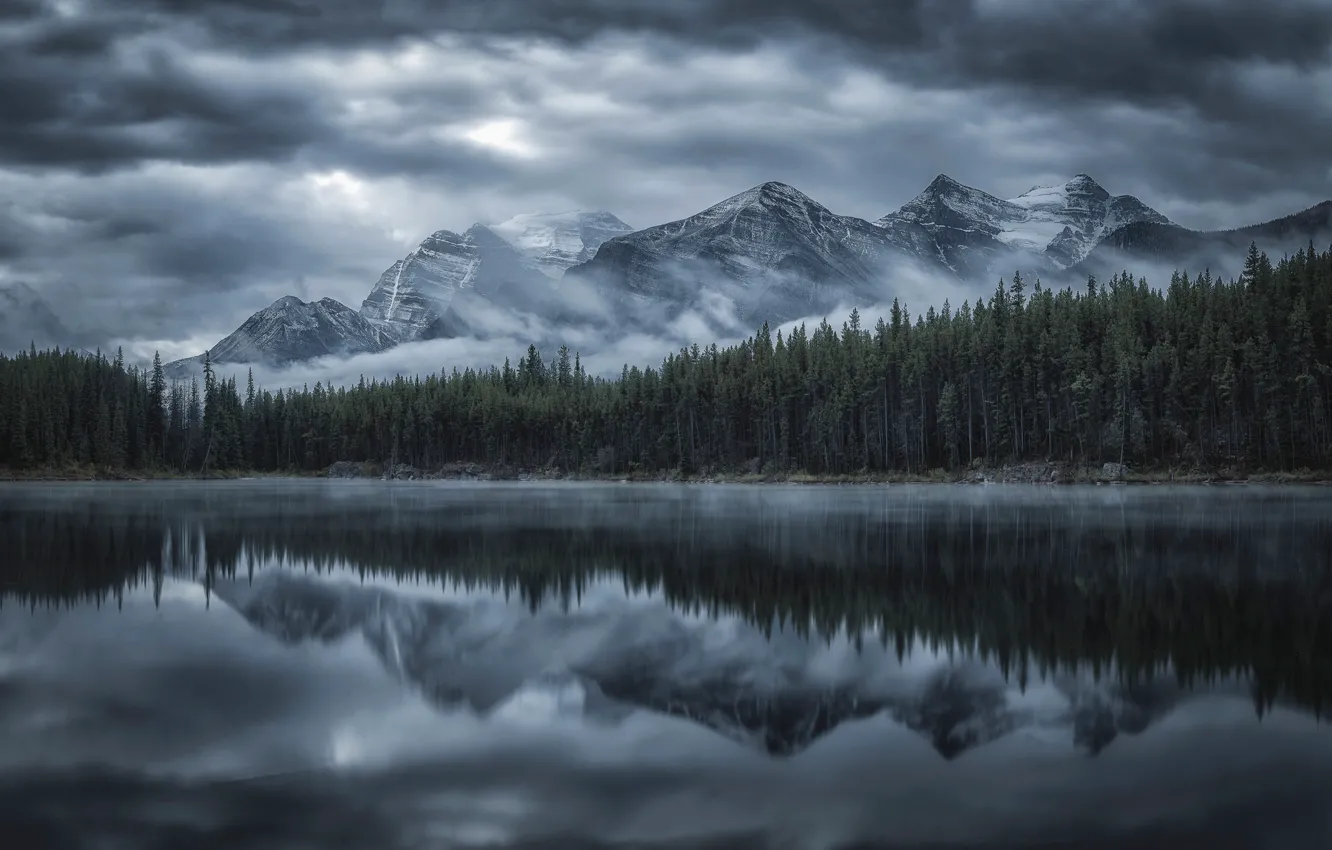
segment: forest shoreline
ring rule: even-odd
[[[885,485],[904,484],[979,485],[989,484],[1066,485],[1154,485],[1187,484],[1332,485],[1332,470],[1242,471],[1231,468],[1205,469],[1176,467],[1133,469],[1109,462],[1099,467],[1068,463],[1025,463],[960,470],[934,470],[926,474],[898,472],[833,475],[813,475],[801,472],[712,471],[687,475],[677,470],[626,473],[570,472],[558,469],[492,468],[482,464],[449,464],[437,470],[423,470],[401,464],[394,467],[343,461],[319,471],[263,472],[224,470],[195,474],[166,470],[122,470],[79,468],[17,470],[0,469],[0,483],[33,482],[291,480],[496,481],[638,483],[813,485]]]

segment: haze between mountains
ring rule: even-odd
[[[977,296],[1016,270],[1054,285],[1076,284],[1146,264],[1230,272],[1251,242],[1276,255],[1332,235],[1332,201],[1272,222],[1209,234],[1180,227],[1133,196],[1113,196],[1088,175],[1080,174],[1060,185],[1035,187],[1007,201],[940,175],[906,205],[874,222],[836,214],[787,184],[768,182],[734,196],[688,218],[636,231],[611,213],[601,211],[522,215],[496,225],[475,224],[464,232],[436,231],[383,273],[357,311],[330,298],[307,302],[288,295],[257,313],[207,352],[212,363],[283,365],[324,357],[377,353],[406,342],[444,338],[500,336],[520,325],[519,316],[535,316],[550,333],[527,341],[540,347],[558,344],[562,327],[596,327],[602,334],[652,329],[690,309],[703,314],[717,337],[748,332],[765,322],[774,324],[892,300],[894,279],[907,275],[973,285]],[[204,355],[168,363],[167,374],[184,378],[201,368]]]

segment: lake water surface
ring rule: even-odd
[[[1319,720],[1332,698],[1332,490],[1325,488],[788,487],[264,481],[260,482],[0,485],[0,846],[29,848],[582,847],[688,848],[1332,847],[1332,728]]]

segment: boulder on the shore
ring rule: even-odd
[[[327,477],[345,479],[378,477],[383,473],[378,465],[362,462],[338,461],[329,466],[326,473]]]
[[[1060,464],[1050,462],[1046,463],[1032,462],[1003,467],[996,469],[983,469],[973,470],[965,479],[971,483],[1017,484],[1053,484],[1068,480]]]
[[[1106,462],[1101,469],[1101,479],[1109,481],[1123,481],[1127,478],[1129,471],[1128,467],[1124,464],[1115,462]]]

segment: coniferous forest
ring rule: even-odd
[[[1097,465],[1111,461],[1146,468],[1325,470],[1332,466],[1332,253],[1311,246],[1277,262],[1251,247],[1238,281],[1177,272],[1163,288],[1124,273],[1078,290],[1051,290],[1015,274],[984,301],[932,307],[916,317],[901,303],[870,329],[855,312],[838,328],[828,323],[773,335],[765,324],[752,338],[729,348],[695,346],[668,356],[658,368],[626,367],[617,379],[592,377],[567,348],[547,362],[533,346],[516,364],[347,386],[270,391],[220,378],[208,366],[202,384],[166,381],[159,359],[150,370],[57,349],[0,357],[0,467],[15,471],[84,468],[194,473],[221,470],[309,472],[343,461],[409,465],[426,471],[458,463],[603,475],[753,471],[835,475],[926,471],[1037,460]]]

